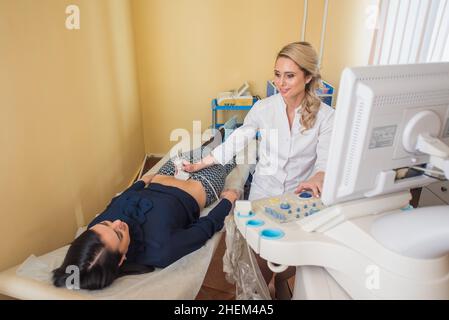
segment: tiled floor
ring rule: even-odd
[[[205,278],[202,286],[195,300],[235,300],[235,286],[227,282],[225,278],[225,274],[223,271],[223,261],[222,259],[226,249],[225,242],[225,235],[224,233],[213,257]]]
[[[227,282],[225,278],[225,274],[223,271],[223,256],[226,249],[225,240],[225,233],[223,235],[212,260],[201,288],[195,300],[235,300],[235,286]],[[294,288],[295,277],[293,276],[288,281],[289,287]],[[272,280],[269,286],[270,291],[273,297],[274,295],[274,285]]]

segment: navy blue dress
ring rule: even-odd
[[[167,266],[184,256],[202,247],[217,231],[221,230],[224,224],[224,220],[232,208],[232,203],[226,199],[222,199],[215,208],[211,210],[207,216],[199,218],[200,211],[196,200],[188,193],[178,188],[152,183],[146,189],[144,181],[138,181],[120,195],[114,198],[103,213],[98,216],[89,224],[89,228],[98,223],[106,220],[113,221],[119,219],[127,223],[129,227],[131,240],[127,255],[127,261],[139,264],[162,268]]]

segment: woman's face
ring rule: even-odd
[[[288,58],[284,57],[279,57],[276,62],[275,67],[274,73],[275,77],[274,82],[280,93],[284,99],[293,100],[303,93],[305,89],[305,85],[311,80],[311,75],[306,78],[304,73],[295,62]]]
[[[105,246],[110,249],[114,251],[118,251],[125,257],[126,253],[127,253],[130,242],[129,228],[128,225],[120,220],[116,220],[112,222],[110,221],[103,221],[91,227],[90,229],[96,232],[100,237]],[[122,258],[121,264],[123,262]]]

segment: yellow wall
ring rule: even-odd
[[[78,225],[87,222],[106,205],[113,195],[128,184],[142,162],[144,154],[143,135],[139,103],[130,4],[128,0],[0,0],[0,198],[0,271],[22,261],[30,254],[41,254],[66,244],[72,239]],[[70,31],[65,28],[65,9],[68,4],[78,4],[81,11],[81,30]]]
[[[265,80],[272,76],[272,69],[277,51],[283,44],[296,40],[301,35],[302,0],[177,0],[173,1],[157,0],[132,0],[135,26],[140,88],[146,149],[147,153],[165,153],[170,146],[169,137],[171,131],[176,128],[192,129],[192,120],[201,120],[203,129],[211,124],[210,100],[220,91],[224,91],[238,86],[247,79],[254,94],[262,95],[265,91]]]
[[[324,79],[335,85],[338,89],[341,73],[345,67],[368,65],[374,30],[369,28],[370,14],[366,9],[370,6],[377,5],[378,0],[329,0],[329,9],[326,38],[321,71]]]
[[[253,94],[265,96],[266,80],[272,78],[275,56],[282,46],[290,42],[300,40],[302,30],[303,0],[150,0],[132,0],[141,103],[142,107],[146,153],[165,153],[173,143],[169,141],[170,132],[177,127],[192,130],[192,120],[201,120],[203,130],[211,124],[210,100],[219,92],[238,87],[243,81],[248,80]],[[372,32],[365,28],[365,7],[375,0],[330,0],[329,15],[322,68],[323,78],[337,86],[341,72],[345,66],[367,64]],[[324,0],[309,0],[309,7],[306,40],[310,42],[319,50]]]

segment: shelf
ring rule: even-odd
[[[258,98],[254,97],[253,100],[253,104],[250,106],[218,106],[217,103],[217,99],[213,99],[212,102],[211,106],[213,111],[224,110],[244,110],[246,111],[251,109],[254,104],[258,101]]]
[[[215,125],[215,129],[219,129],[220,127],[224,125],[224,123],[216,123]],[[243,123],[237,123],[237,128],[243,125]]]
[[[213,99],[211,103],[212,115],[212,126],[210,127],[218,129],[222,124],[218,124],[217,121],[217,111],[249,111],[253,106],[259,99],[257,97],[253,97],[253,105],[249,106],[218,106],[217,103],[217,99]]]

